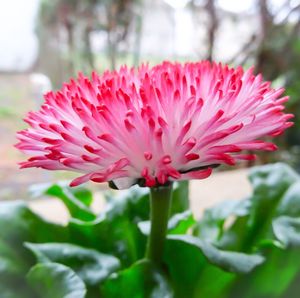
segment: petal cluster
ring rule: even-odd
[[[26,161],[21,163],[21,168],[38,167],[50,170],[71,170],[82,174],[70,184],[74,186],[90,180],[97,182],[112,181],[117,188],[125,188],[137,182],[150,187],[162,185],[175,180],[200,179],[208,177],[215,165],[223,164],[234,165],[236,161],[255,158],[250,154],[244,154],[243,150],[276,150],[275,145],[260,139],[266,136],[277,136],[293,123],[289,122],[292,115],[283,113],[284,103],[289,98],[281,97],[283,89],[273,89],[268,82],[263,81],[261,75],[254,75],[252,69],[245,71],[240,67],[235,69],[219,64],[204,61],[197,63],[188,63],[184,64],[165,62],[152,68],[144,64],[139,69],[123,67],[118,71],[106,72],[101,75],[93,73],[90,79],[80,74],[77,79],[64,84],[60,91],[47,93],[43,104],[38,112],[30,112],[25,120],[31,127],[18,133],[19,142],[17,148],[32,156]]]

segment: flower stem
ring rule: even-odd
[[[157,264],[160,264],[162,259],[163,254],[164,244],[166,236],[170,209],[172,197],[172,183],[171,185],[150,188],[150,211],[151,229],[150,234],[148,240],[146,254],[146,258],[152,261]]]

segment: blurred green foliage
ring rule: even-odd
[[[252,298],[275,297],[297,298],[299,293],[300,269],[300,176],[286,165],[281,163],[253,168],[249,178],[253,188],[252,196],[240,201],[227,201],[206,211],[200,221],[196,222],[188,209],[188,183],[175,184],[173,200],[176,207],[173,211],[169,223],[169,230],[165,246],[163,269],[159,268],[144,259],[149,209],[149,193],[147,189],[134,187],[115,197],[111,193],[107,194],[108,208],[97,216],[90,208],[92,193],[82,187],[71,189],[63,183],[52,185],[36,185],[32,191],[35,195],[46,194],[57,197],[65,203],[72,217],[66,227],[47,222],[32,212],[22,202],[3,202],[0,207],[0,289],[2,298],[20,298],[48,297],[54,298],[75,297],[122,297],[126,298],[161,297],[227,298],[242,297]]]

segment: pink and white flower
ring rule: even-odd
[[[183,64],[165,62],[152,68],[142,64],[138,69],[123,67],[118,71],[106,72],[100,76],[94,72],[90,80],[79,73],[78,79],[64,85],[60,91],[46,93],[45,102],[38,112],[30,112],[25,120],[31,127],[18,133],[19,143],[15,146],[32,157],[21,163],[21,168],[38,167],[50,170],[67,170],[79,172],[81,176],[72,181],[71,185],[75,186],[90,180],[97,182],[112,181],[119,188],[126,188],[137,182],[150,187],[162,185],[174,180],[201,179],[208,177],[215,165],[223,164],[234,165],[236,161],[253,159],[254,155],[241,153],[244,150],[276,150],[276,145],[260,140],[265,136],[277,136],[292,124],[289,120],[294,115],[282,113],[288,97],[281,97],[283,89],[273,89],[268,82],[263,81],[261,75],[254,76],[252,69],[245,71],[240,67],[235,69],[219,64],[204,62]]]

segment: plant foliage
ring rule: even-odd
[[[224,298],[244,297],[249,298],[278,297],[299,298],[300,268],[300,176],[285,164],[274,164],[251,169],[249,178],[254,190],[251,197],[238,201],[227,201],[205,211],[203,217],[197,222],[188,209],[188,183],[175,184],[171,217],[169,223],[164,255],[164,268],[159,268],[144,259],[146,236],[149,232],[149,194],[147,189],[134,187],[115,197],[111,193],[107,194],[107,209],[100,214],[95,214],[90,207],[93,197],[92,193],[83,187],[71,189],[63,183],[52,185],[37,185],[32,189],[35,196],[47,194],[62,199],[72,217],[67,225],[63,226],[48,222],[34,213],[22,202],[3,202],[0,206],[0,288],[1,298],[64,298],[122,297],[126,298],[161,297]]]

